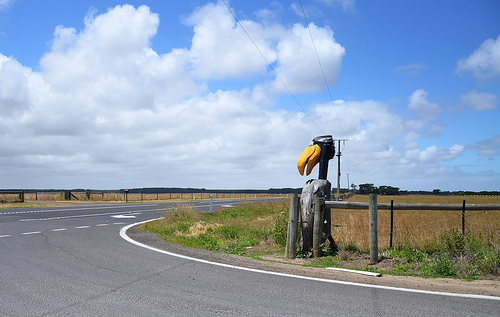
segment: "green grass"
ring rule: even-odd
[[[382,252],[383,260],[393,264],[378,267],[369,265],[368,255],[351,246],[339,249],[333,256],[320,258],[312,261],[311,266],[318,267],[339,267],[359,269],[395,275],[401,275],[437,278],[459,278],[467,280],[473,280],[480,277],[497,278],[500,274],[500,248],[494,241],[493,232],[486,238],[470,233],[463,234],[455,227],[441,234],[432,245],[432,247],[417,249],[413,247],[402,245]]]
[[[189,205],[179,205],[175,208],[165,211],[165,217],[159,220],[142,225],[141,229],[160,234],[165,241],[189,247],[240,255],[252,255],[270,252],[283,252],[286,241],[289,202],[285,200],[276,202],[265,202],[253,204],[243,204],[229,209],[214,211],[213,213],[196,211]]]
[[[283,258],[287,232],[289,200],[276,202],[266,202],[255,204],[245,204],[225,210],[214,211],[213,213],[196,211],[188,205],[180,205],[170,210],[165,210],[165,218],[142,225],[141,229],[160,234],[165,241],[187,247],[205,249],[218,252],[248,256],[255,258],[268,254],[277,254]],[[387,274],[429,277],[448,277],[472,280],[481,277],[499,278],[500,272],[500,246],[492,231],[485,236],[468,232],[464,235],[456,227],[443,233],[422,248],[410,241],[406,244],[402,243],[391,249],[383,250],[381,265],[373,266],[369,265],[369,255],[354,244],[345,244],[339,248],[323,250],[324,256],[318,259],[311,259],[307,265],[315,267],[340,267],[378,272]],[[297,257],[304,257],[298,249]]]

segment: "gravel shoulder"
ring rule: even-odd
[[[427,278],[403,276],[385,275],[379,277],[367,276],[359,274],[336,271],[320,268],[306,267],[298,265],[304,263],[304,259],[287,260],[274,257],[267,257],[266,260],[259,260],[237,255],[216,253],[205,250],[185,248],[178,245],[170,244],[160,239],[158,234],[143,231],[133,227],[127,231],[127,235],[134,240],[159,249],[187,256],[215,262],[261,270],[304,276],[350,282],[404,288],[453,293],[495,296],[500,297],[500,283],[498,279],[494,280],[485,280],[467,281],[455,279],[441,278]]]

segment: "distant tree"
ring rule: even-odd
[[[388,186],[383,185],[378,187],[378,192],[382,195],[387,195],[386,192]]]
[[[388,186],[386,190],[386,194],[389,195],[399,195],[399,192],[400,188],[396,187]]]
[[[360,184],[359,187],[358,193],[361,194],[378,193],[378,190],[375,186],[374,188],[374,184],[367,183],[365,184]]]
[[[381,195],[399,195],[399,188],[390,186],[385,186],[379,186],[378,191]]]
[[[354,193],[355,191],[356,193],[357,187],[353,182],[351,185],[351,189]]]
[[[439,195],[441,191],[440,189],[434,189],[432,193],[434,194],[432,195]]]

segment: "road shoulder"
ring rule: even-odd
[[[205,250],[186,248],[176,245],[168,243],[160,239],[158,234],[138,230],[135,226],[127,230],[127,235],[132,239],[141,243],[163,250],[182,255],[205,260],[215,262],[261,270],[316,278],[327,279],[349,282],[392,287],[413,289],[437,292],[442,292],[462,294],[470,294],[492,296],[500,297],[500,282],[492,280],[485,280],[467,281],[455,279],[439,278],[426,278],[403,276],[384,275],[380,277],[368,276],[353,273],[341,272],[319,268],[307,267],[291,264],[259,260],[237,255],[216,253]]]

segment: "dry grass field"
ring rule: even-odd
[[[394,210],[393,246],[401,246],[418,249],[433,249],[439,235],[453,228],[458,228],[462,230],[462,211],[410,210]],[[369,250],[369,229],[368,210],[344,209],[332,209],[332,235],[341,248],[349,246],[362,250]],[[479,237],[484,241],[488,240],[500,246],[500,210],[493,210],[485,211],[478,210],[474,211],[466,211],[465,230]],[[384,196],[378,195],[378,203],[390,203],[392,199],[396,203],[422,203],[445,204],[461,204],[465,199],[467,204],[500,204],[500,196]],[[378,210],[378,241],[380,250],[389,248],[390,234],[390,210]],[[347,200],[351,202],[368,202],[368,195],[356,195]]]

